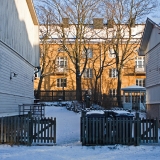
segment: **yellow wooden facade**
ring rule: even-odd
[[[48,68],[47,66],[45,72],[47,75],[43,80],[41,90],[75,90],[76,88],[76,77],[74,72],[75,70],[74,66],[71,61],[69,57],[65,51],[61,50],[61,44],[51,43],[49,47],[49,50],[47,55],[45,59],[45,63],[48,63]],[[92,72],[91,78],[84,77],[84,75],[82,75],[82,90],[91,90],[94,88],[95,74],[93,71],[93,69],[98,70],[102,64],[102,59],[103,61],[104,56],[106,56],[106,60],[105,64],[113,63],[115,60],[114,55],[110,55],[109,48],[106,52],[104,51],[107,47],[102,44],[93,42],[95,43],[91,44],[90,45],[89,43],[88,48],[92,50],[92,57],[89,57],[88,60],[86,68],[88,68],[92,69]],[[123,67],[122,72],[122,88],[132,85],[140,85],[144,86],[145,75],[145,71],[142,65],[139,69],[136,66],[136,62],[138,55],[138,54],[135,48],[135,50],[132,54],[132,59],[130,56],[130,60],[126,61],[126,63]],[[103,71],[103,73],[101,77],[98,81],[98,90],[103,94],[112,94],[112,95],[116,94],[117,82],[117,78],[113,75],[112,74],[112,78],[110,74],[109,75],[110,69],[115,68],[115,64],[113,64],[113,65],[105,67]],[[66,66],[59,69],[57,63],[57,59],[58,57],[62,58],[62,62],[63,60],[64,56],[66,61],[65,64]],[[66,84],[64,88],[60,85],[58,83],[58,79],[66,79]],[[38,85],[39,77],[36,77],[34,83],[34,89],[36,90]],[[80,62],[83,66],[83,62],[85,57],[82,57]],[[143,59],[140,59],[140,65],[144,63]],[[43,50],[43,46],[41,45],[40,47],[42,51]],[[41,59],[43,56],[43,54],[41,54]],[[64,66],[64,61],[63,63]]]

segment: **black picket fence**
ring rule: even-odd
[[[116,144],[133,145],[139,145],[142,143],[158,143],[158,120],[156,119],[139,119],[141,118],[132,119],[124,118],[110,119],[106,117],[99,118],[95,118],[81,117],[81,121],[80,128],[81,128],[80,137],[82,144],[83,145],[112,145]]]
[[[17,145],[21,145],[19,144],[26,145],[38,144],[45,145],[52,145],[56,143],[56,118],[48,118],[32,117],[31,113],[27,114],[22,116],[20,115],[8,117],[0,117],[0,143],[3,144],[8,143],[6,144]]]
[[[38,98],[40,102],[47,102],[45,101],[50,102],[57,101],[61,100],[70,101],[76,100],[76,91],[72,90],[64,90],[60,91],[59,89],[59,91],[51,90],[41,90],[39,93],[39,97],[36,97],[37,93],[37,90],[35,90],[34,93],[36,99]],[[85,93],[85,91],[82,91],[82,97]]]
[[[67,101],[72,101],[76,100],[76,91],[74,90],[64,90],[60,91],[50,90],[41,90],[39,94],[38,101],[43,102],[50,102],[62,100]],[[100,105],[106,109],[111,109],[113,107],[121,107],[123,106],[118,106],[117,100],[117,96],[115,96],[103,94],[104,95],[98,95],[98,100],[94,100],[94,99],[91,94],[90,99],[91,103],[89,104],[95,103]],[[136,101],[138,102],[139,97],[137,96],[132,96],[132,98],[136,103]],[[82,96],[84,99],[85,92],[87,91],[82,91]],[[123,101],[123,96],[120,96],[121,101],[121,105]],[[127,97],[126,95],[126,102],[129,101],[129,96]],[[36,98],[36,96],[37,92],[35,89],[34,94]]]

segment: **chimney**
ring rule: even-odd
[[[109,28],[113,28],[114,24],[115,23],[113,19],[109,19],[107,22],[107,27]]]
[[[103,29],[103,18],[94,18],[93,21],[93,25],[94,29]]]
[[[69,18],[62,18],[62,24],[64,28],[68,28],[69,26]]]

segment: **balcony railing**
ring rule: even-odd
[[[135,72],[138,73],[145,73],[145,69],[144,65],[136,65],[135,68]]]
[[[59,74],[66,74],[67,72],[67,67],[57,67],[55,70],[56,73]]]

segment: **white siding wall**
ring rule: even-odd
[[[33,85],[34,67],[39,65],[39,42],[38,29],[38,25],[35,25],[32,19],[26,0],[0,0],[0,74],[1,72],[0,79],[0,113],[18,113],[18,105],[24,103],[33,103],[34,99]],[[10,78],[11,71],[17,74],[17,77]]]
[[[148,45],[146,51],[148,52],[149,51],[157,45],[160,41],[160,33],[159,35],[160,31],[156,26],[152,29],[151,37],[150,37]]]
[[[146,98],[147,104],[153,104],[160,103],[160,44],[158,45],[149,52],[147,53],[145,58],[146,66],[146,83],[147,95],[146,93],[147,97]]]
[[[26,0],[0,0],[0,27],[0,40],[1,40],[7,44],[15,50],[28,61],[33,65],[36,66],[40,65],[39,64],[39,59],[35,58],[38,57],[39,53],[39,47],[38,26],[34,25]]]
[[[25,61],[20,57],[12,50],[5,45],[0,42],[0,74],[1,72],[0,81],[0,113],[18,112],[18,104],[27,103],[33,103],[34,98],[33,91],[33,80],[32,82],[34,68]],[[17,77],[13,77],[11,80],[10,77],[11,72],[15,72],[17,75],[18,73]]]

